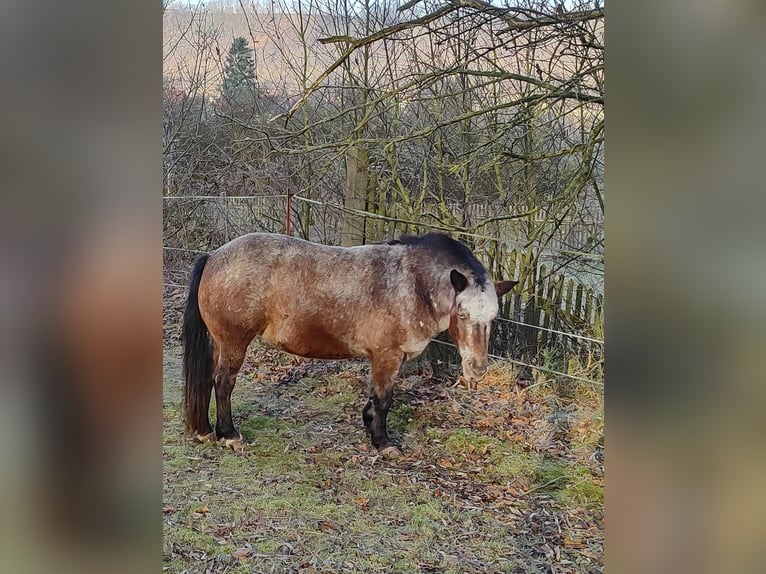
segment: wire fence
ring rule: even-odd
[[[405,223],[412,226],[450,233],[464,237],[492,241],[499,241],[498,237],[488,234],[481,233],[455,225],[435,224],[424,221],[414,221],[358,209],[351,208],[332,202],[309,198],[296,194],[274,194],[242,195],[232,196],[224,194],[218,195],[199,195],[163,196],[163,201],[204,200],[214,200],[226,202],[233,200],[253,200],[272,201],[278,199],[288,199],[309,204],[317,207],[328,208],[342,213],[356,216],[360,218],[378,220],[393,223]],[[553,249],[545,245],[533,242],[527,242],[524,247],[538,249],[541,254],[556,256],[575,256],[579,258],[603,262],[604,254],[582,251],[574,249]],[[484,222],[473,226],[473,228],[483,227]]]
[[[575,374],[558,371],[544,366],[531,364],[504,356],[495,355],[490,353],[488,357],[493,360],[505,363],[509,362],[516,365],[528,368],[549,374],[566,377],[583,382],[598,386],[603,385],[603,381],[595,381]],[[453,343],[434,338],[431,342],[445,346],[457,351],[457,346]]]

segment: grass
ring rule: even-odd
[[[502,572],[524,573],[555,572],[602,572],[603,504],[602,472],[593,455],[600,448],[599,397],[580,395],[581,405],[576,404],[578,388],[569,389],[563,399],[555,394],[555,385],[538,385],[528,392],[514,386],[512,373],[495,369],[477,391],[448,387],[412,374],[400,383],[389,418],[390,433],[406,448],[402,460],[385,460],[372,448],[361,424],[361,410],[366,400],[366,367],[356,363],[306,363],[262,349],[252,349],[233,395],[234,420],[249,445],[244,453],[235,453],[218,446],[196,444],[184,437],[180,408],[180,349],[168,348],[165,357],[164,398],[164,570],[170,572]]]

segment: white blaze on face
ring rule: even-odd
[[[466,314],[467,318],[470,323],[485,323],[490,322],[496,318],[499,310],[497,299],[494,289],[484,291],[477,287],[473,287],[463,290],[456,298],[459,312]]]
[[[495,289],[491,286],[485,291],[478,287],[473,286],[464,290],[456,296],[457,310],[457,328],[459,352],[461,356],[464,376],[470,380],[480,377],[486,372],[487,350],[491,323],[496,317],[499,311]]]

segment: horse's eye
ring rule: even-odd
[[[462,312],[461,312],[457,314],[457,317],[462,320],[463,320],[467,319],[468,315],[466,313]]]

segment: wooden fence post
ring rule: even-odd
[[[367,194],[367,177],[369,158],[368,152],[360,146],[350,146],[346,153],[346,182],[344,196],[344,207],[358,211],[364,211]],[[356,214],[345,212],[342,218],[341,238],[340,242],[342,246],[352,246],[364,242],[365,218]]]

